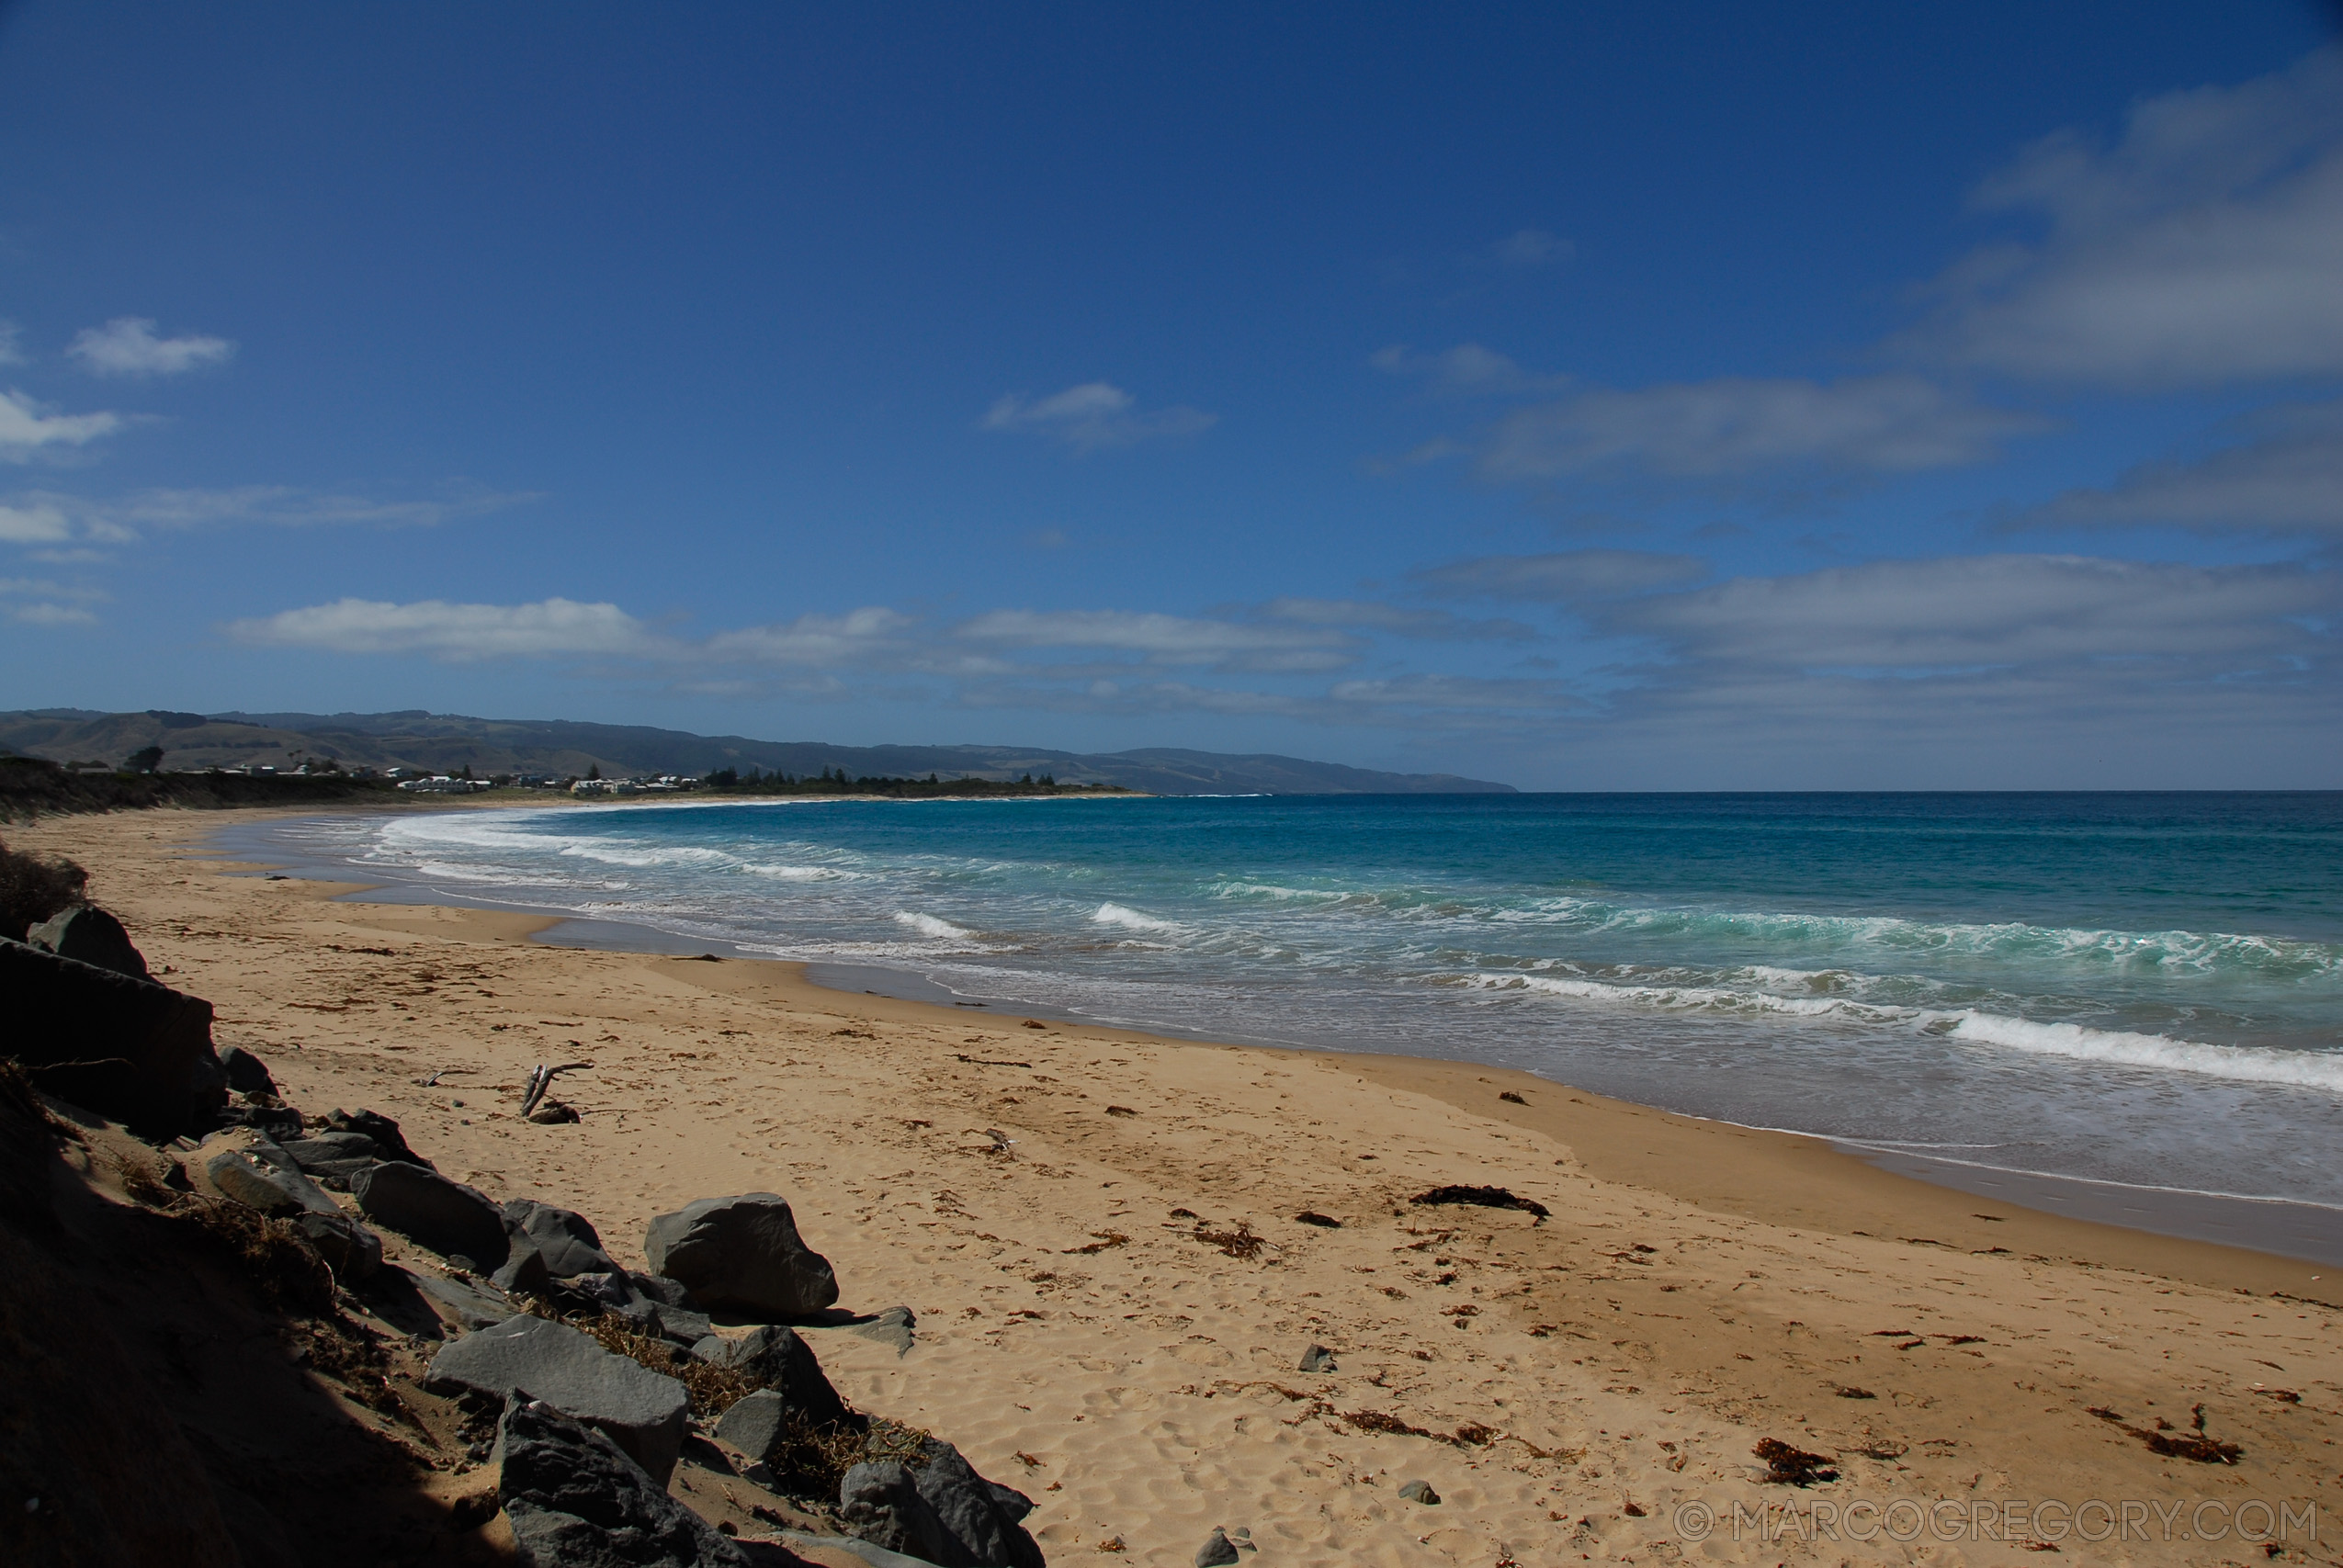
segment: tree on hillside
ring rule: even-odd
[[[160,746],[150,745],[131,753],[123,765],[128,771],[143,773],[151,773],[158,771],[160,762],[165,752]]]

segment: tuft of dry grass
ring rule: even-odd
[[[173,1212],[177,1218],[211,1236],[227,1249],[234,1262],[271,1300],[284,1306],[320,1314],[331,1314],[334,1302],[334,1285],[330,1267],[300,1228],[289,1221],[266,1216],[234,1202],[190,1197]]]

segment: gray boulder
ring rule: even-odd
[[[503,1216],[497,1206],[479,1190],[405,1162],[389,1162],[359,1170],[349,1184],[368,1219],[416,1241],[444,1258],[467,1259],[475,1272],[491,1273],[504,1263],[508,1250]]]
[[[761,1389],[743,1397],[729,1407],[716,1425],[716,1437],[754,1461],[774,1465],[793,1424],[790,1403],[774,1389]]]
[[[344,1213],[308,1212],[298,1216],[295,1222],[329,1265],[338,1283],[346,1286],[361,1282],[373,1276],[381,1267],[382,1247],[379,1237]]]
[[[500,1293],[475,1282],[470,1283],[440,1275],[430,1269],[411,1269],[396,1264],[390,1266],[399,1275],[403,1275],[440,1323],[460,1334],[492,1326],[511,1318],[515,1310],[511,1302]]]
[[[1216,1527],[1193,1559],[1194,1568],[1228,1568],[1239,1561],[1239,1553],[1222,1528]]]
[[[337,1204],[271,1145],[261,1144],[249,1150],[229,1148],[208,1159],[205,1168],[214,1188],[224,1197],[269,1215],[287,1216],[306,1213],[342,1215]]]
[[[278,1089],[266,1065],[256,1056],[240,1047],[231,1047],[220,1054],[220,1061],[230,1089],[234,1093],[278,1096]]]
[[[850,1420],[850,1412],[827,1378],[813,1350],[791,1329],[775,1325],[759,1325],[739,1339],[731,1341],[711,1334],[695,1344],[694,1352],[702,1360],[740,1370],[754,1380],[762,1389],[775,1392],[807,1422],[816,1426],[832,1426]]]
[[[688,1414],[688,1398],[682,1383],[606,1349],[589,1337],[564,1323],[522,1314],[473,1333],[442,1348],[432,1360],[426,1381],[433,1386],[494,1395],[517,1390],[600,1430],[663,1486],[679,1455]]]
[[[617,1269],[555,1280],[549,1274],[541,1285],[532,1286],[528,1279],[543,1265],[533,1249],[515,1248],[519,1267],[508,1266],[517,1290],[536,1289],[582,1311],[611,1313],[628,1319],[637,1332],[665,1339],[687,1349],[710,1335],[712,1326],[707,1314],[685,1305],[686,1292],[677,1281]]]
[[[853,1330],[856,1335],[886,1345],[895,1349],[900,1357],[908,1353],[914,1342],[915,1314],[906,1305],[896,1305],[882,1310],[874,1315],[870,1322],[858,1325]]]
[[[329,1131],[361,1134],[378,1145],[381,1158],[414,1165],[427,1170],[435,1169],[433,1163],[413,1150],[405,1141],[395,1121],[377,1111],[364,1110],[354,1113],[336,1109],[321,1119],[321,1126]]]
[[[1324,1347],[1313,1344],[1303,1354],[1298,1364],[1298,1371],[1307,1373],[1330,1373],[1339,1371],[1334,1355]]]
[[[915,1471],[899,1463],[859,1464],[850,1469],[841,1484],[841,1517],[851,1534],[887,1549],[922,1558],[943,1568],[1045,1568],[1043,1552],[1020,1522],[1035,1506],[1024,1495],[978,1475],[952,1444],[931,1437],[924,1445],[924,1463]]]
[[[305,1137],[286,1140],[278,1145],[310,1178],[327,1187],[345,1190],[359,1171],[387,1160],[387,1152],[372,1139],[361,1134],[328,1130]]]
[[[27,944],[141,980],[151,978],[148,966],[118,919],[105,910],[86,904],[72,906],[51,919],[28,929]]]
[[[838,1298],[838,1287],[829,1261],[805,1246],[798,1232],[788,1202],[773,1193],[752,1194],[696,1201],[678,1212],[652,1218],[644,1249],[651,1272],[680,1282],[689,1291],[693,1303],[705,1310],[730,1310],[760,1316],[804,1317],[829,1308]]]
[[[1398,1494],[1401,1498],[1427,1506],[1439,1506],[1443,1500],[1428,1481],[1419,1478],[1408,1481],[1399,1487]]]
[[[748,1568],[751,1560],[741,1549],[666,1493],[664,1486],[605,1434],[566,1416],[548,1404],[513,1399],[499,1424],[497,1449],[501,1461],[498,1494],[523,1568]]]
[[[121,1122],[133,1134],[155,1142],[212,1131],[228,1091],[210,1036],[211,1004],[147,980],[0,937],[0,1055],[17,1056],[40,1089]]]
[[[571,1211],[525,1199],[507,1201],[501,1213],[507,1232],[512,1268],[526,1249],[538,1255],[545,1279],[553,1280],[615,1271],[618,1267],[606,1251],[594,1228],[584,1217]]]

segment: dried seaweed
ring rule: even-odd
[[[1257,1258],[1268,1244],[1264,1238],[1253,1234],[1248,1221],[1239,1220],[1232,1229],[1215,1231],[1199,1223],[1192,1234],[1196,1240],[1216,1247],[1228,1257],[1248,1260]]]
[[[1303,1211],[1295,1216],[1296,1223],[1321,1228],[1341,1228],[1341,1222],[1336,1218],[1312,1211]]]
[[[1768,1465],[1767,1482],[1801,1487],[1838,1480],[1838,1474],[1828,1457],[1805,1451],[1775,1438],[1767,1438],[1756,1444],[1752,1452]]]
[[[1501,1187],[1466,1185],[1445,1185],[1430,1190],[1409,1200],[1414,1205],[1463,1205],[1528,1212],[1541,1221],[1548,1217],[1550,1212],[1544,1204],[1519,1196]]]
[[[2196,1462],[2235,1465],[2242,1455],[2241,1446],[2211,1438],[2205,1432],[2204,1406],[2201,1404],[2192,1406],[2192,1430],[2182,1434],[2133,1426],[2113,1410],[2100,1406],[2087,1407],[2087,1413],[2111,1424],[2142,1441],[2151,1451],[2165,1456],[2189,1460]]]

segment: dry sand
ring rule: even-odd
[[[75,857],[164,978],[216,1003],[218,1041],[262,1055],[297,1106],[382,1110],[450,1176],[581,1210],[632,1266],[648,1217],[699,1197],[766,1189],[790,1198],[809,1242],[834,1260],[848,1309],[913,1308],[919,1341],[906,1355],[838,1327],[808,1336],[850,1402],[951,1438],[980,1470],[1038,1498],[1031,1527],[1052,1562],[1184,1566],[1214,1525],[1251,1531],[1248,1565],[1632,1561],[2015,1562],[2060,1532],[2057,1505],[2140,1506],[2122,1516],[2086,1510],[2058,1549],[2093,1562],[2267,1562],[2257,1541],[2187,1540],[2245,1504],[2292,1509],[2285,1561],[2337,1561],[2343,1450],[2342,1283],[2317,1266],[2036,1214],[1880,1172],[1813,1141],[1669,1116],[1509,1072],[1442,1062],[1222,1047],[821,990],[788,964],[698,961],[550,947],[528,940],[546,922],[478,910],[336,900],[351,888],[243,875],[201,851],[223,813],[54,818],[8,833],[17,846]],[[583,1122],[537,1126],[514,1114],[531,1065],[590,1060],[558,1084]],[[1829,1456],[1841,1479],[1805,1490],[1767,1483],[1752,1446],[1766,1438]],[[2207,1434],[2243,1450],[2234,1465],[2160,1456],[2129,1428],[2190,1430],[2200,1404]],[[1552,1216],[1408,1201],[1444,1183],[1497,1184],[1549,1206]],[[755,1489],[685,1467],[677,1493],[715,1517],[739,1518]],[[1778,1540],[1731,1526],[1734,1506],[1797,1513]],[[1244,1226],[1264,1245],[1239,1258],[1198,1236]],[[1839,1511],[1839,1539],[1808,1540],[1817,1506]],[[1334,1351],[1337,1372],[1296,1370],[1313,1343]],[[2008,1528],[2012,1509],[2048,1503],[2047,1523]],[[1420,1477],[1440,1493],[1436,1507],[1399,1497]]]

